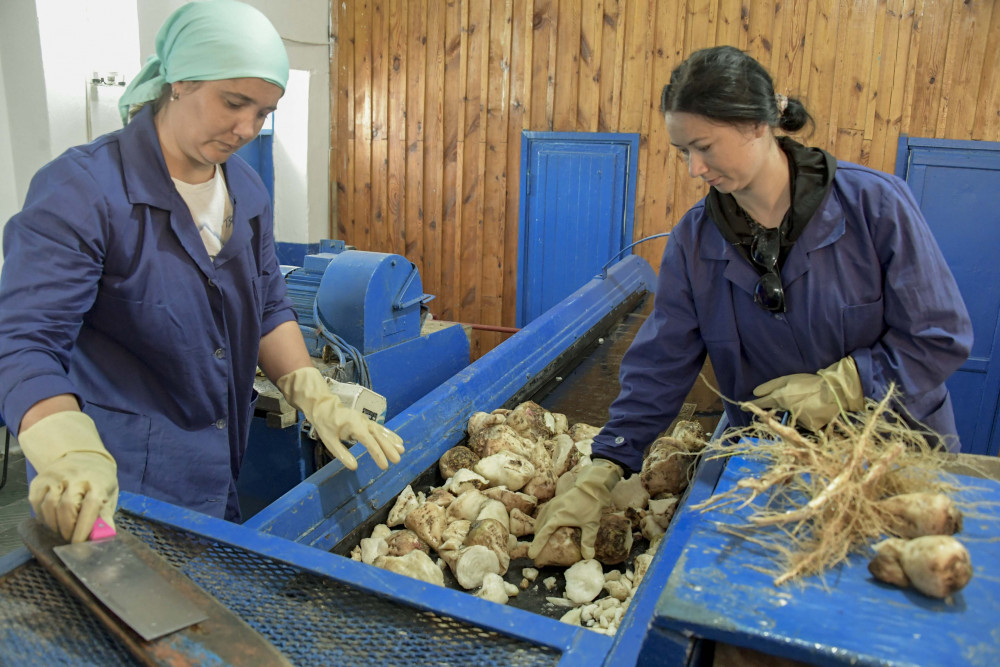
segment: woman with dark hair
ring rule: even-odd
[[[602,508],[610,502],[610,490],[624,472],[641,469],[643,451],[675,417],[709,355],[722,393],[726,398],[789,411],[796,426],[818,431],[842,412],[860,411],[866,398],[881,399],[892,384],[900,391],[899,412],[937,434],[943,446],[958,450],[954,415],[945,380],[967,359],[972,344],[972,325],[953,277],[907,185],[897,177],[836,159],[823,149],[806,147],[773,131],[798,132],[813,121],[799,100],[775,93],[771,77],[759,63],[738,49],[724,46],[697,51],[674,70],[661,95],[661,108],[672,143],[687,162],[689,173],[710,186],[707,196],[688,211],[674,228],[661,261],[654,307],[623,359],[620,369],[621,393],[610,408],[610,418],[592,444],[593,464],[582,471],[574,487],[542,507],[530,556],[537,555],[553,531],[563,525],[583,528],[583,555],[590,559]],[[749,414],[728,402],[725,410],[732,426],[748,425]]]
[[[261,11],[235,0],[186,3],[171,14],[156,36],[156,52],[125,91],[120,106],[124,128],[67,151],[40,170],[33,179],[22,210],[4,228],[5,259],[0,287],[0,411],[18,437],[29,464],[29,500],[39,519],[74,543],[87,538],[98,517],[112,526],[119,488],[234,521],[240,518],[235,486],[247,444],[255,394],[253,383],[258,365],[314,426],[328,450],[348,468],[357,469],[357,462],[341,441],[359,441],[382,469],[399,460],[404,447],[398,435],[341,404],[309,357],[275,254],[270,201],[258,176],[233,153],[255,137],[283,94],[290,68],[281,37]]]

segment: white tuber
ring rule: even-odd
[[[963,588],[970,580],[973,573],[970,557],[965,547],[955,538],[945,535],[929,535],[907,540],[891,538],[875,545],[876,557],[869,564],[869,570],[876,578],[902,587],[908,584],[927,596],[938,598],[946,598]]]
[[[502,486],[498,486],[485,489],[481,492],[487,497],[502,502],[508,512],[516,508],[526,514],[532,514],[537,506],[538,502],[537,498],[522,492],[518,492],[512,491]]]
[[[372,530],[370,537],[377,538],[388,539],[394,532],[385,524],[377,524]]]
[[[530,479],[526,485],[522,489],[523,493],[530,495],[536,498],[539,503],[545,502],[555,496],[557,482],[552,470],[543,470]]]
[[[390,511],[387,520],[388,526],[393,527],[403,524],[407,514],[418,506],[418,502],[415,494],[411,486],[407,485],[397,498],[396,502]]]
[[[509,515],[504,505],[499,501],[486,498],[475,518],[477,521],[489,518],[494,519],[501,523],[506,529],[509,525]]]
[[[522,456],[511,452],[502,452],[482,458],[474,467],[475,472],[489,480],[491,486],[505,486],[512,491],[519,491],[535,474],[535,469],[529,460]]]
[[[653,556],[649,552],[639,555],[635,558],[634,565],[635,570],[632,579],[633,586],[638,587],[644,575],[650,566]]]
[[[581,625],[581,613],[582,609],[578,607],[567,612],[560,618],[561,622],[574,625]]]
[[[361,555],[361,562],[371,565],[380,556],[385,556],[388,552],[388,545],[386,540],[382,538],[369,537],[371,538],[364,538],[360,541]]]
[[[439,586],[444,586],[443,572],[426,553],[419,550],[414,550],[401,557],[385,556],[380,556],[372,563],[377,567],[401,574]]]
[[[500,575],[500,564],[497,555],[488,547],[480,545],[475,545],[460,549],[457,557],[454,562],[453,571],[458,582],[463,588],[470,590],[482,585],[484,577],[490,573]]]
[[[516,508],[511,511],[509,525],[511,534],[518,537],[526,535],[533,534],[535,529],[535,519]]]
[[[506,573],[510,560],[507,542],[509,533],[506,525],[500,521],[490,518],[474,521],[464,543],[468,546],[481,545],[492,550],[497,556],[500,567],[499,574]]]
[[[470,436],[491,426],[502,424],[505,419],[505,415],[501,414],[481,412],[474,412],[469,418],[467,425],[467,431]]]
[[[444,488],[457,497],[469,490],[478,490],[484,488],[489,485],[489,481],[484,477],[469,469],[463,468],[456,471],[450,479],[445,483]]]
[[[488,573],[484,577],[481,587],[475,594],[477,597],[501,604],[506,604],[509,598],[505,588],[503,579],[498,574]]]
[[[460,520],[475,520],[483,506],[489,499],[476,489],[471,489],[464,492],[451,502],[446,511],[446,516],[449,522]]]
[[[565,571],[566,587],[565,597],[578,604],[589,603],[600,593],[604,585],[604,575],[601,563],[593,559],[579,561]]]

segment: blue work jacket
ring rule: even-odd
[[[38,401],[59,394],[76,394],[118,464],[119,487],[222,518],[239,519],[234,485],[246,447],[255,394],[253,389],[260,339],[278,325],[295,318],[275,254],[269,197],[258,176],[237,156],[223,165],[235,216],[232,236],[212,262],[184,201],[172,183],[159,144],[151,110],[147,106],[123,129],[68,151],[41,169],[33,179],[22,211],[9,220],[4,232],[5,258],[0,286],[0,410],[15,433],[25,412]]]
[[[620,365],[621,393],[610,408],[610,419],[594,441],[593,453],[614,459],[637,471],[642,465],[642,450],[671,423],[709,354],[721,394],[737,401],[752,400],[754,387],[773,378],[796,373],[813,373],[849,355],[855,359],[866,397],[882,398],[892,382],[904,395],[903,405],[912,417],[944,436],[957,449],[956,426],[945,380],[968,358],[973,338],[971,322],[956,283],[907,185],[898,177],[840,161],[828,194],[790,251],[780,271],[788,312],[771,314],[753,302],[753,290],[760,276],[735,246],[727,243],[706,211],[704,200],[692,208],[674,228],[662,258],[653,310],[640,329]],[[748,425],[750,414],[727,402],[726,413],[732,426]]]

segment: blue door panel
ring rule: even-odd
[[[634,176],[638,145],[637,135],[617,135],[582,133],[547,133],[525,132],[522,141],[522,167],[517,317],[517,326],[523,326],[593,278],[607,261],[631,242],[634,205]]]
[[[995,260],[996,248],[1000,246],[1000,144],[983,142],[917,139],[904,137],[900,141],[908,146],[899,170],[911,188],[954,275],[972,318],[975,339],[969,359],[949,380],[963,452],[996,455],[1000,449],[1000,431],[996,426],[1000,396],[1000,356],[996,353],[1000,342],[1000,264]]]

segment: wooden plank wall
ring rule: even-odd
[[[674,67],[694,49],[727,43],[746,50],[771,70],[778,92],[801,98],[816,120],[816,130],[805,142],[824,147],[840,158],[892,172],[899,135],[1000,141],[1000,7],[991,0],[348,0],[331,4],[331,171],[335,182],[330,234],[364,250],[400,253],[417,264],[436,319],[512,327],[515,319],[521,131],[637,132],[641,135],[634,238],[669,230],[686,209],[704,195],[704,187],[690,177],[670,143],[657,108],[660,90]],[[506,334],[478,331],[473,340],[474,358],[498,344]],[[665,242],[657,239],[636,249],[656,267]]]

